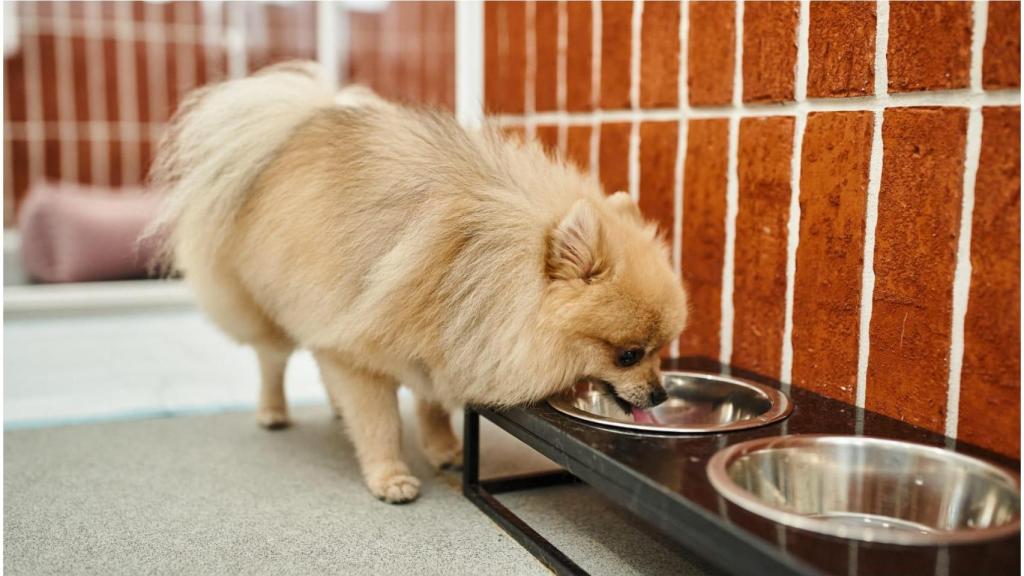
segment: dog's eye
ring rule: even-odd
[[[645,351],[641,348],[634,348],[632,349],[622,350],[618,352],[616,359],[616,364],[620,367],[629,367],[634,365],[644,358]]]

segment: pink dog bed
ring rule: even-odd
[[[33,186],[20,213],[19,224],[23,265],[29,277],[39,282],[77,282],[128,279],[145,277],[155,242],[136,243],[140,235],[157,214],[159,199],[156,195],[144,193],[142,189],[123,189],[115,192],[108,189],[67,184],[44,183]]]

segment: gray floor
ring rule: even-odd
[[[4,570],[9,574],[138,573],[277,574],[548,574],[547,570],[460,495],[456,473],[434,474],[415,450],[412,429],[405,438],[410,464],[424,482],[421,498],[411,505],[394,507],[377,502],[362,488],[350,445],[326,409],[318,407],[295,410],[296,427],[271,434],[255,427],[251,413],[238,413],[105,423],[6,432],[4,440]],[[708,569],[683,556],[664,538],[647,530],[638,520],[585,487],[562,487],[505,496],[503,500],[594,574],[708,574]],[[484,429],[484,474],[497,474],[545,467],[544,460],[493,428]]]

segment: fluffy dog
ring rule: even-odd
[[[585,376],[607,382],[622,399],[644,408],[665,397],[659,382],[659,349],[683,330],[687,314],[685,294],[663,242],[625,192],[606,196],[596,181],[563,162],[548,158],[536,144],[507,139],[497,129],[467,130],[445,114],[396,106],[359,87],[333,94],[312,63],[288,63],[251,76],[198,90],[184,101],[159,149],[150,180],[166,195],[161,217],[152,229],[165,238],[163,262],[183,272],[201,307],[227,334],[257,350],[262,379],[257,420],[271,429],[288,424],[282,377],[288,357],[297,346],[312,350],[333,405],[344,419],[370,492],[393,504],[416,499],[420,486],[402,459],[397,389],[401,384],[415,392],[424,454],[437,467],[461,464],[461,446],[451,427],[449,410],[466,403],[501,407],[532,403],[566,389]]]

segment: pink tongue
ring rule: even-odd
[[[651,414],[644,410],[640,409],[636,407],[632,407],[631,410],[634,421],[638,423],[647,423],[654,424],[655,422]]]

